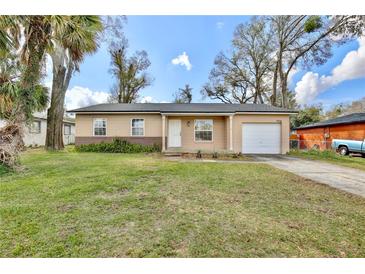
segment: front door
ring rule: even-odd
[[[168,126],[169,130],[168,131],[168,146],[171,147],[181,147],[181,120],[177,120],[174,119],[170,120],[169,119]]]

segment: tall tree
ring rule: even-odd
[[[47,100],[47,90],[39,84],[42,77],[42,66],[46,50],[50,45],[50,16],[1,16],[0,21],[2,41],[0,51],[0,57],[2,65],[0,91],[2,107],[1,112],[1,117],[6,120],[7,126],[0,133],[1,139],[6,141],[2,142],[2,146],[13,147],[13,155],[17,155],[19,148],[23,146],[23,126],[31,121],[33,111],[41,110]],[[2,155],[3,159],[10,155],[9,149],[2,147]]]
[[[221,52],[216,58],[214,63],[215,67],[211,71],[209,77],[209,82],[203,86],[202,94],[213,99],[218,99],[225,103],[245,103],[249,102],[258,103],[263,103],[268,101],[268,92],[270,88],[268,84],[269,80],[269,75],[272,65],[272,59],[270,55],[272,53],[271,42],[271,37],[266,28],[265,21],[261,18],[254,18],[248,23],[238,25],[234,33],[234,37],[232,43],[232,51],[229,57]]]
[[[112,89],[112,96],[111,101],[116,101],[119,103],[132,103],[136,101],[139,95],[140,90],[150,85],[152,81],[151,77],[146,72],[151,63],[148,58],[147,52],[143,51],[137,51],[130,57],[128,57],[127,52],[128,45],[126,39],[120,43],[111,45],[109,50],[111,57],[111,67],[110,72],[116,80],[116,83]]]
[[[99,16],[62,16],[56,21],[52,21],[53,47],[50,52],[52,63],[53,79],[52,84],[51,103],[47,113],[47,125],[46,148],[49,150],[59,150],[64,148],[63,139],[63,129],[64,107],[65,95],[71,78],[74,72],[79,70],[79,65],[83,60],[86,55],[95,52],[98,47],[98,44],[103,27],[102,21]]]
[[[249,24],[240,24],[236,29],[233,40],[233,44],[237,50],[234,54],[234,58],[241,61],[244,67],[247,67],[247,72],[246,77],[253,94],[253,103],[264,103],[268,98],[267,93],[270,89],[269,83],[269,74],[272,67],[272,62],[271,53],[273,49],[272,46],[272,38],[269,32],[267,32],[267,27],[263,18],[254,17]]]
[[[33,118],[33,111],[41,111],[45,109],[48,102],[48,89],[38,84],[29,89],[23,88],[21,81],[21,75],[23,70],[25,69],[17,59],[15,55],[9,53],[1,58],[0,59],[0,119],[4,119],[6,122],[6,126],[0,129],[0,163],[4,164],[10,167],[16,166],[18,159],[19,153],[22,149],[24,144],[22,139],[23,135],[24,125],[28,124],[29,125]],[[19,120],[19,116],[21,116],[22,120]]]
[[[174,103],[191,103],[192,99],[192,89],[189,84],[186,84],[184,88],[179,88],[179,91],[176,93],[175,94]]]
[[[307,69],[314,64],[324,64],[332,54],[331,48],[334,43],[344,43],[347,39],[364,34],[365,22],[365,16],[268,16],[255,18],[248,23],[239,25],[234,34],[232,53],[227,55],[220,53],[215,60],[214,67],[209,74],[209,82],[203,86],[202,94],[213,99],[217,99],[225,103],[245,103],[249,102],[260,103],[270,103],[277,106],[290,107],[293,103],[293,97],[288,88],[289,78],[295,67],[303,67]]]
[[[5,57],[5,54],[9,53],[10,51],[15,49],[18,41],[19,27],[18,22],[19,24],[19,20],[18,16],[8,16],[0,15],[0,57]]]
[[[286,107],[289,105],[288,89],[288,78],[293,69],[297,66],[303,66],[307,68],[314,64],[324,64],[332,54],[331,47],[334,43],[339,43],[344,42],[346,38],[361,34],[364,28],[364,16],[271,16],[267,18],[272,30],[273,44],[277,50],[273,55],[275,59],[275,65],[273,71],[273,76],[271,104]],[[339,38],[338,34],[341,34],[341,39],[332,39],[335,34]],[[280,90],[281,102],[278,102],[278,89]]]
[[[290,119],[291,128],[295,128],[301,126],[314,123],[321,121],[322,117],[322,111],[323,109],[321,105],[316,105],[318,106],[304,106],[300,109],[298,114],[294,116],[291,116]]]
[[[23,30],[23,33],[18,36],[24,39],[24,43],[22,44],[21,55],[21,61],[25,64],[25,68],[22,74],[20,83],[24,89],[31,89],[40,82],[42,75],[42,68],[44,61],[46,51],[51,45],[51,20],[56,20],[61,16],[18,16],[20,26]]]
[[[354,113],[358,113],[365,112],[365,97],[362,98],[357,100],[352,101],[351,103],[343,102],[335,105],[328,109],[325,114],[325,118],[328,119],[335,118],[339,116],[346,115]]]

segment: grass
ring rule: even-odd
[[[188,163],[165,161],[157,155],[77,153],[73,152],[45,153],[39,149],[23,154],[22,161],[26,169],[20,173],[2,173],[0,179],[0,253],[2,257],[365,257],[365,199],[318,184],[263,164],[241,163]]]
[[[359,169],[365,171],[365,159],[360,156],[355,157],[350,155],[351,156],[342,156],[338,154],[333,151],[328,150],[326,151],[310,150],[306,151],[302,150],[293,150],[288,154],[290,155],[308,159],[315,160],[320,160],[331,163],[336,164],[347,167]]]

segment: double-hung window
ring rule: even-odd
[[[69,125],[65,124],[64,127],[64,135],[71,135],[71,125]]]
[[[144,136],[144,119],[132,119],[131,124],[131,135],[134,136]]]
[[[106,136],[106,128],[107,124],[106,119],[100,118],[95,118],[93,124],[93,128],[94,136]]]
[[[208,119],[206,120],[195,120],[194,129],[194,135],[195,141],[212,141],[213,139],[213,121],[212,119]]]
[[[29,130],[30,133],[38,134],[41,133],[41,122],[39,119],[38,121],[34,121],[30,127]]]

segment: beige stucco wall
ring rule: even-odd
[[[196,117],[167,117],[168,121],[174,119],[181,119],[181,150],[193,151],[197,150],[208,151],[218,151],[225,150],[227,145],[226,144],[226,128],[225,117],[220,116],[216,117],[208,116],[209,117],[201,116]],[[194,141],[194,119],[213,119],[213,141],[209,142]],[[190,123],[188,126],[188,121]],[[167,135],[168,137],[168,130]]]
[[[93,119],[98,118],[105,118],[107,121],[107,131],[106,136],[111,137],[117,136],[120,137],[126,137],[131,136],[131,119],[136,118],[136,119],[140,118],[145,120],[145,133],[144,137],[157,137],[162,136],[162,120],[160,114],[76,114],[76,137],[88,137],[93,136]]]
[[[289,136],[290,130],[289,119],[289,115],[275,114],[238,114],[233,117],[233,148],[234,152],[241,152],[242,144],[242,123],[281,123],[281,150],[283,154],[287,153],[289,150]]]

